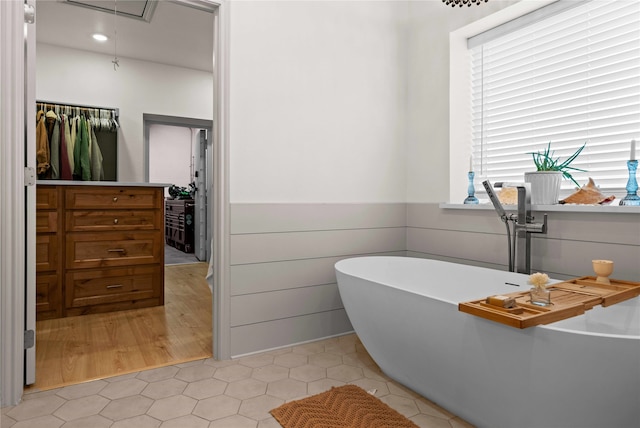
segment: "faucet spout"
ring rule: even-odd
[[[543,216],[543,223],[534,223],[528,222],[523,225],[516,223],[515,225],[517,229],[522,229],[529,233],[536,233],[547,234],[547,216],[546,212]]]

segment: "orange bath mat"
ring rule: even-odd
[[[285,428],[312,428],[316,427],[333,428],[419,428],[415,424],[380,400],[356,385],[346,385],[339,387],[334,387],[330,390],[310,397],[286,403],[270,412],[279,423]]]

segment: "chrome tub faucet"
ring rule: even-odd
[[[510,182],[497,182],[494,184],[496,188],[507,187],[515,187],[517,191],[518,208],[517,215],[506,213],[490,182],[486,179],[482,183],[489,197],[501,219],[505,223],[507,230],[508,249],[509,257],[509,271],[514,272],[531,274],[531,233],[538,233],[547,234],[547,214],[544,214],[543,223],[534,223],[534,218],[531,214],[531,192],[530,183]],[[513,223],[513,232],[512,234],[509,222]]]

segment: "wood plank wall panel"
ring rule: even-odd
[[[236,265],[230,266],[230,292],[231,296],[260,293],[264,292],[335,283],[336,279],[334,271],[334,264],[340,260],[355,256],[353,255],[344,256],[282,261]],[[405,252],[404,251],[376,253],[376,255],[395,256],[404,256]]]
[[[343,306],[336,283],[263,293],[248,294],[231,298],[231,327],[293,317],[309,314],[330,311],[343,308]]]
[[[230,265],[269,262],[287,260],[304,259],[390,251],[405,251],[405,227],[393,228],[337,230],[248,234],[238,235],[231,235],[230,246]]]
[[[493,210],[463,210],[441,209],[437,203],[415,204],[231,204],[230,270],[231,314],[231,354],[236,356],[346,333],[353,330],[339,300],[334,271],[334,262],[347,257],[370,255],[393,255],[430,258],[503,270],[507,269],[506,228]],[[558,280],[591,274],[590,260],[597,258],[609,258],[616,262],[613,278],[640,281],[640,214],[560,213],[552,211],[549,215],[549,234],[533,235],[533,270],[545,271]],[[536,221],[542,221],[542,213],[535,212]]]
[[[458,230],[451,230],[431,228],[408,228],[407,235],[407,249],[414,252],[437,255],[475,262],[507,265],[507,246],[506,229],[505,234],[473,232]]]
[[[474,266],[482,267],[491,269],[506,270],[502,264],[497,264],[478,261],[459,258],[457,257],[450,257],[437,254],[431,254],[411,251],[407,251],[406,255],[407,257],[422,258],[427,258],[435,260],[439,260],[448,262],[464,264]]]
[[[607,243],[619,245],[638,246],[640,242],[640,214],[608,214],[586,213],[556,213],[549,213],[548,228],[548,236],[553,239]],[[542,213],[534,213],[537,219],[542,220]]]
[[[329,204],[316,204],[283,203],[279,204],[232,204],[230,209],[231,219],[231,234],[278,232],[287,231],[298,231],[376,228],[387,227],[404,227],[406,223],[406,207],[405,203]]]
[[[251,264],[235,265],[230,267],[230,295],[234,296],[310,286],[335,282],[335,275],[331,270],[340,257],[330,257],[332,258],[309,259]]]
[[[413,228],[427,228],[467,232],[500,233],[505,233],[505,227],[496,213],[492,210],[477,210],[469,211],[458,209],[441,209],[437,203],[411,203],[407,205],[407,226]]]
[[[343,309],[333,311],[309,314],[292,318],[287,318],[240,326],[232,328],[230,348],[234,351],[232,356],[240,356],[257,352],[257,351],[273,349],[291,345],[339,335],[353,330],[346,313]]]
[[[406,255],[406,204],[231,204],[230,264],[231,355],[235,356],[346,333],[353,330],[339,298],[334,269],[334,263],[343,258],[364,255]]]
[[[593,274],[591,264],[592,259],[612,259],[615,263],[613,278],[627,280],[640,281],[640,215],[628,213],[571,213],[549,212],[548,233],[532,235],[532,265],[534,271],[543,271],[558,279],[564,279]],[[494,211],[442,209],[436,204],[407,204],[407,250],[409,255],[431,258],[442,258],[467,264],[495,266],[507,270],[507,246],[506,229]],[[535,212],[536,221],[542,221],[543,213]]]

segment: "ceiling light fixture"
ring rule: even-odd
[[[108,40],[108,38],[106,35],[98,33],[96,33],[92,35],[93,39],[100,42],[104,42]]]
[[[488,0],[442,0],[446,5],[450,5],[453,7],[457,6],[461,7],[464,5],[470,6],[473,4],[479,5],[484,2],[488,2]]]

